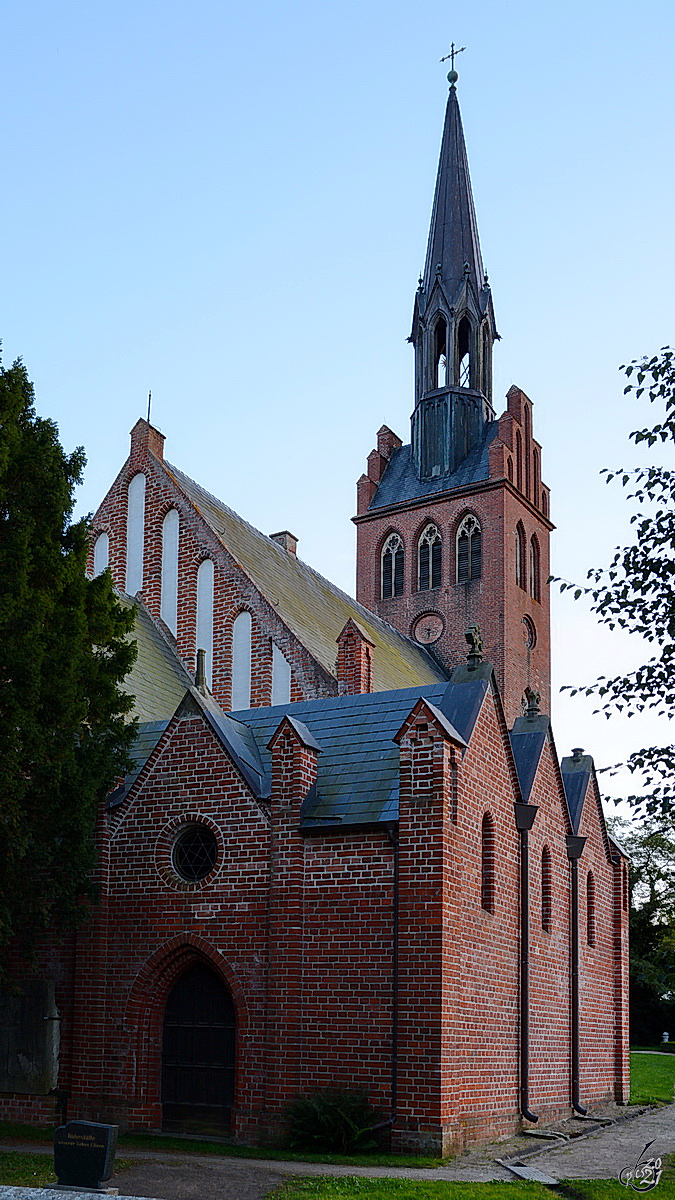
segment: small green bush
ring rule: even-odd
[[[360,1090],[338,1089],[325,1089],[309,1094],[297,1096],[287,1107],[286,1114],[289,1130],[289,1146],[293,1149],[316,1150],[353,1153],[370,1151],[378,1146],[375,1128],[382,1121],[381,1115],[370,1103],[366,1093]]]

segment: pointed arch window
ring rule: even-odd
[[[518,489],[522,491],[523,474],[522,471],[522,438],[520,432],[516,432],[516,482]]]
[[[534,600],[539,602],[541,598],[540,587],[540,552],[538,540],[535,535],[532,535],[530,542],[529,573],[529,579],[530,595]]]
[[[177,633],[178,558],[179,546],[179,515],[177,510],[172,508],[167,512],[162,525],[161,593],[160,604],[160,616],[175,637]]]
[[[458,530],[456,544],[457,582],[461,583],[480,578],[482,567],[482,538],[481,527],[476,517],[472,514],[468,514],[461,523]]]
[[[540,470],[539,455],[537,450],[533,448],[532,457],[532,461],[533,465],[532,469],[533,479],[533,501],[535,506],[539,507],[539,482]]]
[[[541,926],[544,931],[550,932],[552,920],[552,889],[551,866],[551,856],[548,846],[544,846],[542,853],[541,866]]]
[[[520,521],[516,527],[515,536],[515,573],[517,585],[526,591],[526,538],[524,529]]]
[[[419,591],[439,587],[441,583],[442,551],[442,538],[438,529],[434,524],[430,524],[425,528],[418,545],[418,587]]]
[[[128,594],[134,595],[143,588],[145,507],[146,479],[144,474],[138,473],[131,480],[128,486],[126,568],[126,578],[125,589]]]
[[[493,914],[494,908],[494,823],[490,813],[485,813],[482,820],[481,833],[481,906],[485,910]]]
[[[482,333],[482,389],[485,396],[489,401],[491,392],[491,363],[490,340],[490,331],[487,322],[483,324]]]
[[[248,709],[251,705],[252,632],[252,620],[250,612],[244,610],[238,614],[233,624],[232,635],[232,707],[233,711]]]
[[[109,552],[110,546],[108,533],[104,531],[97,536],[94,546],[94,553],[93,570],[94,576],[97,576],[107,569],[109,564]]]
[[[402,595],[404,586],[404,553],[403,544],[399,535],[394,533],[389,536],[384,545],[381,558],[381,594],[384,599]]]
[[[471,325],[467,316],[463,316],[459,322],[457,338],[458,353],[457,357],[458,365],[458,380],[459,386],[469,388],[471,384]]]
[[[434,364],[433,387],[437,389],[445,387],[448,382],[447,327],[446,319],[441,316],[437,321],[434,330]]]
[[[593,873],[589,871],[587,877],[587,944],[592,947],[596,945],[596,922],[595,899],[595,883]]]
[[[272,706],[290,703],[291,685],[291,667],[283,653],[277,645],[272,643],[272,678],[271,701]]]
[[[208,688],[212,690],[214,627],[214,562],[210,559],[204,559],[200,564],[197,572],[196,593],[196,650],[203,649],[205,653],[205,662],[206,680]]]

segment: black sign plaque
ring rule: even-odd
[[[54,1141],[54,1167],[59,1185],[69,1186],[98,1190],[104,1182],[110,1178],[113,1172],[117,1142],[118,1126],[85,1121],[71,1121],[56,1129]]]

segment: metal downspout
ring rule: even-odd
[[[538,806],[522,803],[514,804],[516,826],[520,833],[520,1107],[521,1113],[526,1120],[536,1123],[539,1117],[530,1110],[529,1103],[529,943],[530,939],[529,924],[529,850],[528,835],[538,811]]]
[[[583,1117],[588,1111],[579,1102],[580,1086],[579,1023],[579,948],[578,893],[578,860],[584,848],[586,838],[568,835],[566,839],[568,858],[570,862],[571,874],[571,1014],[570,1020],[572,1108]]]
[[[385,1124],[393,1125],[396,1119],[398,1082],[398,1041],[399,993],[399,853],[398,832],[394,827],[390,826],[387,831],[389,839],[393,849],[394,861],[393,894],[393,927],[392,950],[392,1019],[391,1042],[391,1117]]]

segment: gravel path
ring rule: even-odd
[[[261,1200],[290,1175],[316,1175],[398,1177],[423,1180],[486,1181],[515,1179],[505,1162],[521,1162],[557,1179],[590,1178],[616,1178],[621,1168],[633,1166],[648,1141],[654,1142],[648,1154],[658,1157],[675,1152],[675,1105],[655,1109],[639,1110],[610,1107],[597,1114],[618,1123],[585,1133],[586,1122],[573,1118],[554,1127],[572,1140],[552,1146],[550,1142],[523,1135],[468,1151],[438,1169],[379,1167],[359,1167],[297,1162],[284,1162],[195,1155],[185,1156],[149,1151],[121,1151],[135,1162],[131,1168],[115,1175],[109,1185],[117,1187],[123,1200]],[[0,1186],[0,1200],[63,1200],[64,1192]],[[1,1148],[51,1152],[47,1147],[4,1143]],[[89,1200],[94,1194],[80,1194],[81,1200]]]

